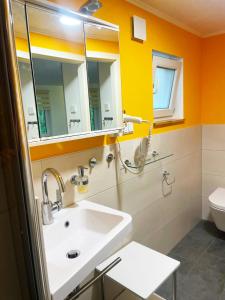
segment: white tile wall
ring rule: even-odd
[[[186,129],[178,130],[163,134],[153,135],[151,150],[156,150],[162,153],[168,153],[175,154],[171,157],[147,166],[142,175],[135,175],[128,173],[123,170],[120,162],[117,158],[108,166],[106,159],[107,154],[111,152],[116,156],[116,146],[112,145],[99,148],[95,148],[83,151],[33,162],[33,177],[35,185],[35,193],[41,200],[42,196],[40,177],[43,170],[48,167],[55,167],[62,175],[66,184],[66,192],[64,195],[64,204],[68,205],[79,200],[86,199],[128,212],[132,215],[134,224],[133,237],[134,239],[146,244],[154,244],[154,236],[157,236],[157,232],[163,232],[164,236],[154,248],[166,252],[172,248],[186,232],[190,230],[201,217],[201,127],[191,127]],[[78,194],[76,187],[70,184],[70,179],[73,174],[77,174],[77,168],[80,164],[88,167],[88,160],[93,156],[97,158],[97,165],[92,171],[88,170],[87,174],[90,180],[89,189],[86,194]],[[171,173],[171,180],[175,177],[176,181],[173,186],[172,193],[165,197],[162,195],[162,173],[165,169]],[[121,150],[123,158],[133,159],[134,152],[140,141],[141,140],[137,139],[121,143]],[[180,226],[174,226],[175,232],[179,230],[177,235],[174,233],[169,245],[166,239],[170,233],[169,224],[173,227],[172,222],[178,222],[179,216],[185,215],[186,224],[184,227],[182,218],[180,217]],[[56,184],[53,178],[49,178],[50,199],[54,199],[55,195]],[[170,190],[164,185],[165,191],[167,192]]]
[[[54,167],[60,172],[65,181],[67,190],[64,196],[64,203],[67,205],[85,198],[85,199],[128,212],[133,216],[133,239],[154,249],[165,253],[169,252],[182,238],[201,218],[201,162],[201,126],[196,126],[184,129],[156,135],[153,136],[151,150],[156,150],[162,153],[173,153],[173,156],[162,161],[146,166],[142,175],[135,175],[128,173],[123,170],[120,162],[117,157],[115,145],[102,147],[37,161],[33,163],[33,175],[35,186],[35,193],[41,200],[42,196],[40,181],[42,171],[48,167]],[[77,172],[77,167],[80,165],[88,166],[88,160],[95,155],[98,162],[92,172],[87,172],[90,181],[88,194],[79,194],[76,188],[70,184],[70,177]],[[132,160],[134,152],[141,140],[137,139],[121,143],[121,150],[123,158]],[[164,197],[162,191],[162,174],[165,169],[171,173],[171,180],[175,177],[176,182],[173,184],[172,191],[168,196]],[[49,180],[50,197],[54,200],[56,186],[53,180]],[[116,158],[109,166],[106,161],[106,157],[109,152],[112,152]],[[165,192],[170,191],[164,185]]]
[[[203,219],[211,219],[210,211],[208,203],[208,198],[211,193],[218,187],[225,187],[225,125],[204,125],[202,131],[202,192],[202,215]]]

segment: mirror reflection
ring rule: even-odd
[[[14,2],[12,4],[12,9],[14,20],[14,30],[16,49],[18,64],[22,94],[24,113],[28,136],[28,140],[34,140],[39,138],[39,131],[34,92],[32,79],[32,75],[30,61],[29,48],[27,32],[24,6],[20,3]]]
[[[40,136],[45,137],[64,135],[83,132],[88,130],[88,123],[86,114],[85,103],[87,84],[86,85],[85,52],[83,22],[77,19],[65,16],[33,7],[27,7],[31,51],[35,90],[37,108],[39,124]]]
[[[90,119],[91,125],[91,130],[100,130],[116,128],[119,124],[120,112],[118,105],[121,101],[120,97],[120,75],[119,36],[118,31],[110,28],[93,24],[85,24],[86,51],[87,69],[88,82],[89,100]]]
[[[75,135],[95,135],[94,131],[100,131],[104,134],[112,129],[118,129],[122,127],[122,115],[119,40],[119,32],[116,26],[101,25],[94,23],[84,23],[79,16],[69,17],[53,11],[27,4],[26,16],[24,4],[12,1],[13,8],[15,39],[25,118],[29,142],[44,141],[50,138],[65,137]]]

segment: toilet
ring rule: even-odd
[[[225,232],[225,188],[217,188],[209,197],[209,204],[212,215],[213,220],[215,223],[217,228]]]

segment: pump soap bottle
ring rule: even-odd
[[[78,192],[81,193],[86,193],[88,190],[88,182],[89,184],[88,176],[86,175],[84,175],[84,170],[88,168],[82,167],[84,166],[79,166],[78,169],[78,175],[75,175],[71,177],[71,183],[77,186]]]

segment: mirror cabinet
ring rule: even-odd
[[[117,26],[97,19],[70,12],[62,11],[40,6],[13,1],[12,7],[14,27],[16,51],[25,119],[29,143],[33,146],[46,143],[113,133],[119,131],[122,127],[122,113],[120,67],[119,38],[119,30]]]
[[[89,103],[91,130],[105,130],[115,128],[120,121],[116,112],[122,109],[120,103],[121,103],[120,94],[120,72],[119,39],[118,31],[110,29],[106,27],[92,24],[84,24],[86,51],[87,77],[88,79]]]

